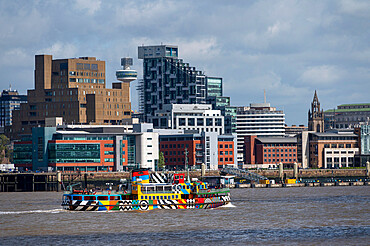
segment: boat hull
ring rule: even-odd
[[[131,211],[135,210],[144,211],[159,209],[210,209],[219,207],[230,203],[230,198],[229,194],[224,196],[220,196],[205,198],[184,199],[168,200],[119,200],[109,201],[111,200],[103,201],[92,200],[87,201],[71,200],[64,200],[62,203],[63,208],[67,210],[82,211]]]

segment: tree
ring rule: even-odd
[[[163,152],[160,152],[159,155],[158,168],[159,170],[163,170],[165,167],[165,161]]]
[[[0,135],[0,163],[3,163],[5,160],[6,157],[7,161],[10,161],[11,157],[12,151],[10,147],[10,142],[9,138],[8,138],[7,138],[4,134]]]

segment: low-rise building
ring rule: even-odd
[[[128,132],[125,126],[96,126],[90,126],[77,128],[65,126],[51,127],[40,127],[32,129],[32,135],[24,135],[22,141],[14,142],[14,164],[21,170],[26,168],[31,170],[58,171],[126,171],[130,169],[140,167],[155,170],[158,160],[158,133],[149,131],[141,132]]]
[[[262,167],[275,168],[279,163],[283,163],[286,166],[293,166],[294,163],[297,162],[297,138],[293,137],[262,137],[258,138],[255,134],[254,136],[245,136],[245,157],[244,164],[262,164]]]
[[[203,162],[206,166],[206,169],[216,170],[227,165],[237,167],[236,156],[237,156],[236,147],[236,135],[219,135],[214,132],[203,132],[199,134],[164,135],[159,135],[160,143],[160,150],[164,155],[167,168],[171,170],[181,170],[185,169],[185,164],[187,160],[189,168],[195,168],[199,169]]]
[[[332,131],[334,132],[309,133],[309,159],[310,167],[317,168],[329,168],[350,167],[354,167],[354,156],[359,152],[358,143],[358,139],[357,135],[352,132],[348,132]]]
[[[304,131],[307,131],[308,129],[308,127],[303,125],[298,125],[300,126],[294,125],[291,126],[285,125],[285,136],[288,137],[294,137],[298,134],[299,134]]]

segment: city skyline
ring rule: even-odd
[[[316,88],[323,109],[328,110],[345,103],[364,103],[368,101],[370,70],[368,37],[370,33],[368,26],[369,20],[370,3],[363,1],[327,1],[321,2],[297,1],[235,1],[228,3],[217,1],[188,1],[184,2],[168,1],[142,1],[132,2],[112,1],[108,3],[79,0],[52,3],[21,1],[10,2],[4,1],[0,2],[0,21],[4,34],[0,37],[1,47],[1,88],[6,89],[10,85],[22,94],[26,94],[26,89],[34,89],[34,56],[38,54],[49,54],[56,58],[68,58],[86,56],[93,56],[106,62],[106,76],[107,86],[111,89],[111,83],[116,81],[115,71],[120,68],[120,58],[128,55],[134,58],[134,69],[138,70],[138,78],[142,78],[142,62],[137,58],[137,46],[166,44],[179,46],[179,58],[203,71],[209,76],[222,77],[224,82],[224,95],[231,96],[231,106],[247,106],[251,103],[263,102],[263,89],[267,91],[267,100],[272,106],[284,111],[287,124],[307,124],[307,112]],[[132,85],[132,109],[138,109],[138,97],[134,88],[137,84],[135,81]]]

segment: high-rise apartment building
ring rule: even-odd
[[[214,77],[207,77],[203,72],[198,70],[182,60],[178,58],[178,47],[171,45],[159,45],[155,46],[142,46],[138,47],[138,58],[143,60],[143,80],[140,81],[139,88],[140,111],[144,113],[145,120],[154,115],[156,110],[162,110],[165,104],[203,104],[207,103],[207,97],[222,96],[222,78]]]
[[[0,96],[0,123],[1,133],[5,132],[4,131],[4,127],[13,125],[12,124],[12,120],[13,110],[19,110],[21,102],[22,103],[26,103],[27,101],[27,96],[25,95],[19,95],[19,94],[16,90],[12,90],[10,87],[9,89],[3,90],[3,91]]]
[[[9,135],[16,138],[19,133],[26,134],[30,134],[33,127],[41,126],[45,126],[45,118],[50,117],[63,117],[65,123],[76,124],[119,124],[123,121],[131,118],[130,87],[130,81],[134,80],[132,71],[127,74],[123,74],[121,70],[117,72],[117,77],[120,81],[112,84],[112,89],[106,89],[105,68],[105,61],[98,60],[94,57],[84,57],[69,59],[59,59],[53,60],[51,55],[35,55],[35,89],[28,91],[28,104],[21,104],[20,110],[16,111],[13,116],[14,120],[12,130]],[[126,76],[131,78],[122,78]]]
[[[248,107],[237,107],[236,123],[236,127],[238,150],[238,163],[242,163],[244,159],[244,136],[256,135],[258,137],[284,137],[285,133],[285,115],[283,111],[270,106],[270,103],[253,103]]]

